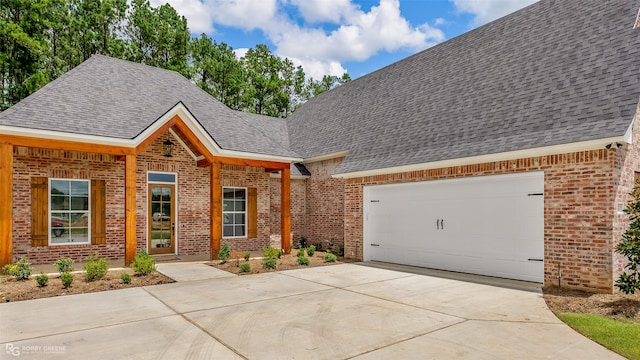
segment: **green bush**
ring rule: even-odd
[[[250,263],[243,263],[238,267],[240,267],[240,271],[241,273],[245,273],[250,272]]]
[[[108,266],[105,258],[99,258],[99,256],[96,252],[96,254],[90,254],[88,260],[83,267],[85,272],[84,277],[86,282],[91,282],[102,279],[106,275],[108,271]]]
[[[327,253],[324,257],[324,261],[327,262],[334,262],[338,259],[337,258],[334,254],[331,253]]]
[[[73,275],[68,272],[63,272],[60,277],[62,284],[65,289],[70,287],[74,280]]]
[[[141,248],[138,251],[131,265],[132,270],[137,274],[143,275],[147,275],[155,271],[156,268],[155,263],[155,259],[148,254],[145,249]]]
[[[247,262],[249,260],[251,256],[250,251],[249,253],[248,251],[244,253],[244,258]]]
[[[281,256],[281,251],[270,246],[263,248],[263,257],[269,259],[279,259]]]
[[[299,265],[303,265],[308,266],[310,262],[309,258],[308,258],[304,256],[298,256],[297,259],[297,261]]]
[[[299,249],[303,249],[307,247],[307,241],[306,237],[301,237],[298,242],[298,244],[297,244]]]
[[[222,261],[223,263],[227,261],[229,258],[231,254],[231,249],[228,243],[224,243],[219,251],[218,255],[218,259]]]
[[[53,264],[57,270],[61,273],[66,272],[72,272],[74,269],[73,265],[75,261],[69,258],[61,258],[57,260]]]
[[[314,245],[311,245],[311,246],[307,248],[307,254],[310,258],[311,257],[314,255],[316,249]]]
[[[627,259],[624,272],[620,275],[615,285],[621,291],[627,294],[633,294],[640,289],[640,196],[640,184],[638,182],[630,194],[632,198],[624,211],[629,217],[630,221],[627,230],[622,234],[622,239],[615,247],[615,251],[623,256]]]
[[[297,252],[297,257],[304,256],[305,252],[305,249],[299,249]]]
[[[322,251],[323,247],[322,243],[316,243],[312,245],[314,246],[316,251]]]
[[[37,281],[39,287],[43,287],[47,285],[49,279],[48,275],[45,274],[41,272],[41,274],[36,277],[36,281]]]
[[[344,246],[342,245],[340,245],[338,249],[338,256],[344,256]]]
[[[130,284],[132,280],[131,281],[131,276],[127,273],[122,273],[121,275],[121,279],[124,284]]]
[[[19,261],[13,264],[9,264],[5,265],[3,269],[5,272],[7,274],[14,277],[17,280],[25,280],[29,278],[33,269],[33,268],[26,257],[22,257]]]
[[[268,258],[263,261],[263,267],[266,269],[276,269],[277,259],[275,258]]]

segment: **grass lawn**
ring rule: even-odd
[[[629,322],[617,320],[613,320],[605,316],[589,314],[567,313],[558,313],[557,316],[563,321],[580,333],[629,359],[635,359],[640,360],[640,324],[635,322]]]

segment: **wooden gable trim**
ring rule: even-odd
[[[41,148],[58,150],[84,152],[117,155],[126,155],[133,154],[136,150],[133,148],[110,145],[70,141],[64,140],[48,139],[2,134],[0,137],[0,143],[5,143],[17,146],[21,146],[33,148]]]
[[[217,163],[227,165],[258,167],[264,168],[266,172],[275,172],[280,171],[286,169],[290,169],[290,163],[278,162],[263,160],[259,160],[240,158],[235,158],[215,156],[211,159],[204,159],[198,160],[198,167],[205,167],[210,165],[213,163]]]
[[[135,154],[139,154],[145,150],[150,144],[159,138],[173,126],[179,121],[182,121],[178,115],[174,115],[172,118],[146,138],[140,144],[136,146],[135,150]]]

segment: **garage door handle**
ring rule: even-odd
[[[369,246],[373,246],[378,247],[381,245],[377,244],[372,244]]]
[[[532,261],[541,262],[545,261],[543,259],[533,258],[529,258],[528,261]]]
[[[440,219],[437,219],[436,223],[438,231],[440,228]]]

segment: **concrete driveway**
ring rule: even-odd
[[[247,276],[234,276],[201,264],[166,264],[158,269],[177,279],[177,283],[149,287],[0,304],[0,358],[85,359],[89,358],[138,359],[449,359],[621,359],[617,355],[577,334],[561,322],[547,309],[539,291],[526,291],[353,264],[345,264]]]

